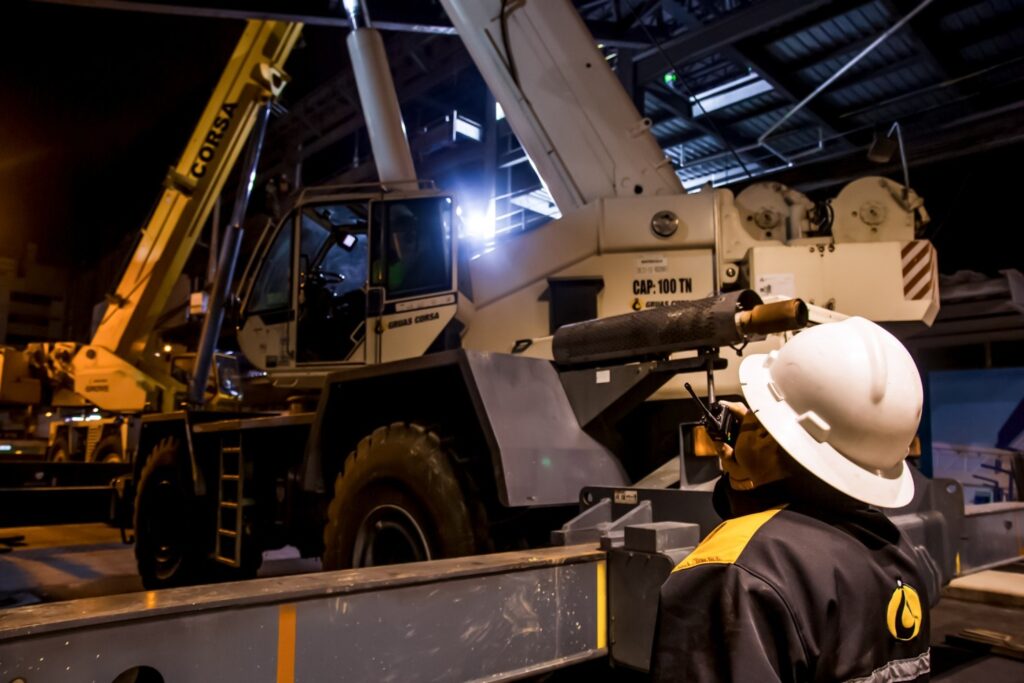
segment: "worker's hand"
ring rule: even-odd
[[[749,408],[742,402],[736,402],[723,400],[718,402],[742,421],[750,412]],[[734,451],[733,447],[726,444],[717,444],[721,453],[721,457],[730,458],[734,455]]]

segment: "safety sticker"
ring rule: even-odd
[[[757,293],[763,296],[778,296],[795,297],[796,290],[795,283],[795,275],[792,273],[778,273],[757,276],[755,286]]]
[[[613,494],[613,501],[617,504],[626,504],[635,505],[638,501],[637,490],[616,490]]]
[[[636,273],[639,275],[655,275],[668,272],[668,258],[662,254],[648,254],[637,257],[636,264]]]
[[[424,308],[432,307],[455,303],[455,294],[445,295],[410,301],[403,301],[395,303],[395,308],[396,312],[402,312]]]

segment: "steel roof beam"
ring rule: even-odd
[[[694,26],[683,33],[662,43],[659,47],[651,47],[638,55],[638,82],[644,82],[654,80],[675,66],[720,51],[738,41],[753,37],[770,28],[787,23],[833,4],[826,0],[767,0],[732,13],[706,26]],[[666,58],[673,65],[666,64]]]
[[[836,18],[836,17],[858,9],[865,9],[875,4],[875,0],[834,0],[834,1],[807,12],[790,21],[774,23],[767,27],[757,35],[760,42],[767,45]]]
[[[685,127],[713,139],[725,149],[742,147],[748,143],[727,131],[718,130],[694,118],[690,110],[691,105],[688,99],[659,86],[648,87],[647,92],[664,108],[671,112],[674,116],[674,120],[680,120]]]
[[[361,109],[357,106],[337,108],[329,123],[323,122],[320,130],[308,131],[314,135],[306,136],[302,130],[285,133],[280,137],[289,139],[280,143],[277,148],[281,153],[260,174],[261,179],[289,170],[289,165],[299,160],[303,160],[361,130],[364,126]],[[436,61],[432,60],[430,73],[425,75],[417,74],[406,83],[396,83],[400,103],[404,105],[423,96],[430,90],[472,65],[465,51],[442,51]],[[349,82],[346,73],[343,78],[331,82],[321,90],[310,93],[315,98],[328,100],[339,91],[345,91]],[[301,101],[296,109],[303,110]],[[297,148],[297,151],[288,152],[289,148]]]
[[[281,2],[281,11],[268,11],[265,6],[246,8],[226,0],[193,4],[181,1],[139,0],[35,0],[41,2],[95,8],[160,14],[223,19],[262,19],[303,23],[308,25],[350,27],[350,21],[341,14],[299,12],[289,11],[287,2]],[[418,12],[421,8],[430,7],[429,3],[403,3],[400,9],[391,9],[388,4],[381,5],[381,9],[374,3],[373,26],[382,31],[398,31],[455,35],[455,31],[443,14]]]
[[[972,114],[946,122],[942,125],[920,127],[910,118],[904,133],[911,132],[905,142],[913,151],[911,165],[916,166],[945,159],[950,159],[1024,142],[1024,133],[1020,129],[1019,123],[1024,101],[1019,101],[979,114]],[[898,162],[883,166],[872,163],[856,149],[827,155],[796,168],[772,175],[771,179],[805,191],[840,183],[868,172],[879,175],[900,171]],[[935,118],[941,118],[940,112],[933,112]]]
[[[249,8],[229,0],[217,2],[191,3],[180,0],[35,0],[39,2],[103,9],[220,19],[264,19],[304,23],[308,25],[338,27],[350,27],[348,17],[327,12],[297,12],[284,0],[280,2],[281,10],[267,10],[265,5]],[[404,32],[456,36],[456,31],[445,14],[432,3],[395,1],[389,2],[378,1],[373,3],[371,15],[373,28],[387,32]],[[631,29],[633,22],[626,26],[611,21],[585,20],[596,40],[612,47],[650,48],[650,41],[645,33]],[[657,36],[662,32],[656,29],[652,33]]]
[[[659,141],[666,153],[676,147],[682,146],[685,152],[686,145],[691,144],[706,137],[704,133],[697,131],[688,131],[677,134]],[[724,149],[713,154],[718,155],[722,155],[729,154]],[[691,163],[688,159],[686,163]]]
[[[813,67],[818,66],[834,59],[839,59],[859,52],[875,40],[884,31],[878,31],[832,49],[810,55],[805,58],[787,64],[787,68],[794,72],[800,72]]]
[[[935,44],[942,42],[936,39],[939,33],[938,22],[941,16],[934,5],[912,19],[904,29],[903,33],[909,40],[915,51],[924,56],[942,79],[947,79],[954,73],[958,71],[962,61],[957,58],[946,48]],[[904,7],[905,3],[901,3],[897,0],[881,0],[883,6],[895,17],[902,16],[912,9],[912,6]],[[925,38],[930,35],[931,41]]]
[[[917,53],[874,69],[863,70],[859,77],[855,68],[835,82],[829,90],[823,92],[822,96],[826,97],[829,92],[836,92],[877,81],[878,85],[882,85],[881,81],[888,76],[911,66],[930,61],[929,56]]]
[[[786,66],[775,61],[763,47],[738,46],[730,49],[736,60],[748,65],[773,87],[778,93],[795,104],[803,99],[810,91]],[[823,129],[827,136],[838,131],[834,123],[835,113],[822,106],[819,101],[804,107],[801,111],[807,114],[815,125]]]
[[[1007,11],[960,31],[946,32],[941,29],[940,23],[943,15],[939,13],[923,13],[917,19],[921,20],[914,24],[920,31],[923,38],[930,41],[930,46],[944,60],[949,60],[955,70],[963,66],[963,61],[960,57],[958,48],[974,44],[1013,30],[1024,23],[1024,6],[1016,5]]]

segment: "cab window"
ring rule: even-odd
[[[274,311],[289,307],[291,295],[292,243],[292,219],[283,221],[276,237],[267,252],[265,260],[254,283],[248,306],[250,313]]]
[[[376,232],[372,256],[373,265],[372,285],[386,288],[388,300],[452,290],[452,261],[451,200],[447,196],[415,199],[374,202],[372,221]]]
[[[366,300],[365,288],[368,277],[369,245],[367,230],[367,202],[363,200],[333,204],[309,205],[301,210],[299,260],[300,267],[297,359],[301,363],[336,361],[355,361],[365,334]]]
[[[314,279],[334,297],[340,297],[349,292],[363,289],[367,281],[368,243],[366,217],[366,202],[359,203],[307,206],[302,211],[300,243],[300,265],[305,280]]]

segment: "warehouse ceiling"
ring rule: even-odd
[[[964,153],[1016,140],[1022,135],[1015,123],[1024,100],[1024,1],[1020,0],[835,0],[576,0],[576,6],[646,117],[685,185],[724,184],[823,161],[863,154],[875,134],[884,135],[898,121],[913,162]],[[375,26],[389,33],[388,44],[404,108],[421,121],[444,114],[445,105],[465,97],[466,77],[458,74],[473,67],[438,2],[367,1]],[[298,157],[305,158],[359,132],[361,120],[348,67],[339,59],[337,75],[297,99],[290,93],[291,114],[276,124],[282,139],[275,162],[280,173]],[[265,0],[201,2],[98,0],[63,0],[68,3],[219,17],[266,16],[302,20],[313,26],[344,26],[339,0]],[[837,167],[839,175],[858,173],[865,163]],[[814,184],[842,181],[813,173]],[[318,172],[323,177],[338,176],[342,168]],[[352,158],[369,155],[365,148],[353,150]]]
[[[739,179],[865,149],[876,130],[884,134],[897,121],[916,159],[972,150],[983,145],[1002,144],[1020,134],[1011,123],[1019,114],[1024,68],[1022,14],[1024,3],[1007,1],[918,3],[889,0],[827,2],[766,0],[759,2],[660,2],[642,22],[669,36],[634,57],[636,80],[644,90],[645,113],[655,121],[654,132],[678,168],[685,183]]]
[[[911,167],[1007,145],[1024,137],[1018,123],[1024,103],[1024,0],[576,0],[576,6],[688,189],[772,178],[806,191],[833,186],[865,173],[899,174],[899,157],[890,143],[888,161],[870,160],[866,153],[874,140],[893,136],[897,122]],[[459,193],[482,196],[492,192],[481,182],[484,154],[497,154],[497,233],[514,232],[540,224],[558,213],[504,120],[497,124],[498,144],[487,150],[478,138],[451,134],[457,121],[483,128],[494,110],[485,86],[437,0],[412,3],[395,0],[366,0],[374,25],[383,31],[411,143],[422,174]],[[56,3],[227,19],[263,17],[305,21],[304,43],[288,63],[293,80],[284,94],[271,130],[260,179],[286,175],[302,184],[371,181],[376,175],[342,38],[345,25],[340,0],[207,0],[51,0]]]

